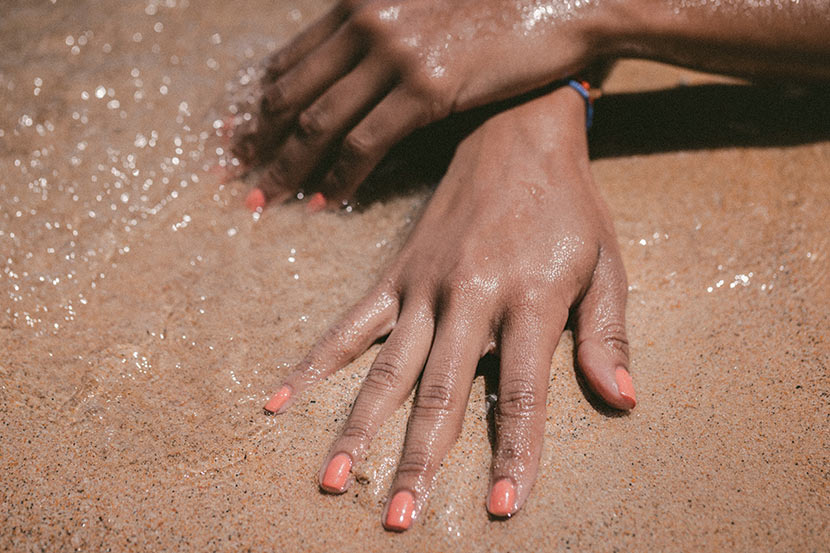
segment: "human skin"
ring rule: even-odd
[[[312,174],[324,174],[321,192],[334,207],[346,200],[394,144],[415,129],[453,113],[517,95],[584,69],[596,60],[620,57],[640,57],[758,79],[830,80],[830,2],[826,0],[777,0],[766,3],[748,0],[345,0],[270,59],[266,69],[261,113],[249,128],[238,131],[234,151],[245,165],[268,165],[254,195],[262,201],[284,199]]]
[[[536,478],[546,417],[546,402],[551,359],[570,314],[573,318],[578,365],[590,388],[610,406],[627,411],[637,403],[628,369],[628,348],[625,327],[626,278],[608,211],[592,179],[588,160],[584,101],[572,88],[564,87],[492,117],[460,143],[450,167],[404,247],[371,292],[325,333],[279,388],[265,407],[268,412],[283,413],[316,383],[348,364],[382,336],[388,336],[370,369],[348,418],[319,472],[321,488],[338,494],[348,489],[350,468],[362,459],[379,427],[417,388],[403,449],[382,519],[387,530],[406,530],[422,511],[441,461],[459,434],[478,360],[487,353],[497,353],[501,362],[495,411],[496,437],[486,508],[495,516],[510,516],[523,505]],[[447,240],[447,228],[453,231],[453,240]]]

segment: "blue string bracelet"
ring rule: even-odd
[[[567,86],[569,86],[579,93],[584,99],[586,106],[586,130],[590,130],[592,126],[594,113],[593,106],[593,100],[589,91],[591,87],[587,81],[579,81],[575,79],[568,79]]]

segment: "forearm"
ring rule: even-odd
[[[769,4],[747,0],[609,0],[599,9],[595,27],[590,31],[598,49],[614,57],[641,57],[713,72],[719,72],[756,79],[790,78],[809,81],[830,80],[830,0],[775,0]]]

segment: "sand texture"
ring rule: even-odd
[[[484,377],[476,378],[461,438],[447,457],[425,513],[412,530],[400,536],[383,531],[379,519],[405,430],[408,404],[384,425],[350,491],[340,498],[321,494],[315,482],[319,465],[345,417],[378,346],[304,397],[283,417],[264,417],[260,408],[312,341],[370,286],[397,251],[430,194],[427,187],[391,182],[406,189],[351,213],[307,214],[301,201],[266,210],[257,221],[242,205],[250,183],[222,183],[214,168],[223,155],[221,118],[255,76],[250,67],[328,7],[313,1],[83,0],[8,0],[0,17],[0,551],[781,551],[830,551],[830,110],[827,94],[735,87],[720,79],[640,61],[618,66],[597,106],[592,169],[614,215],[630,283],[628,315],[638,407],[628,415],[613,414],[587,395],[573,366],[571,332],[564,335],[553,361],[547,405],[548,420],[539,479],[525,508],[510,521],[491,521],[484,510],[490,452]]]

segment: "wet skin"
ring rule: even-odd
[[[626,281],[608,214],[589,175],[582,100],[571,89],[562,89],[491,118],[461,144],[447,174],[403,250],[373,290],[319,340],[265,407],[281,414],[310,386],[346,365],[382,336],[388,337],[368,375],[349,418],[319,474],[322,488],[336,494],[347,489],[351,466],[360,460],[381,423],[417,388],[402,455],[383,516],[384,527],[394,531],[408,529],[423,508],[440,462],[459,433],[477,361],[487,352],[496,352],[501,360],[496,439],[487,509],[496,516],[511,516],[526,500],[538,470],[550,360],[570,312],[574,318],[578,365],[590,387],[611,406],[624,410],[635,406],[624,325]],[[291,196],[313,173],[323,174],[321,195],[314,195],[314,207],[335,207],[347,198],[395,143],[417,128],[453,113],[519,94],[572,73],[603,57],[637,56],[752,77],[822,80],[830,79],[830,42],[826,35],[830,4],[825,0],[804,0],[760,6],[740,0],[712,3],[675,0],[525,1],[351,0],[340,4],[267,62],[261,110],[250,128],[237,129],[234,151],[246,165],[266,164],[266,172],[248,202],[251,208]],[[454,241],[446,240],[446,228],[454,229]]]
[[[522,93],[581,70],[599,58],[642,57],[754,78],[830,80],[830,40],[826,31],[830,20],[830,4],[825,0],[780,1],[764,5],[746,0],[711,2],[680,0],[458,0],[345,0],[269,60],[263,84],[264,96],[260,112],[249,127],[238,130],[234,152],[248,166],[264,164],[268,168],[258,185],[257,202],[283,200],[313,175],[323,175],[321,192],[334,206],[351,197],[358,185],[395,143],[417,128],[450,114]]]
[[[625,328],[626,278],[609,214],[591,178],[586,141],[584,102],[573,89],[565,87],[490,118],[461,143],[448,171],[404,247],[373,289],[314,345],[265,408],[282,414],[317,382],[346,365],[382,336],[388,336],[367,376],[346,423],[319,472],[321,488],[339,494],[348,488],[350,467],[363,458],[377,430],[417,387],[402,453],[383,517],[383,525],[390,530],[406,530],[423,509],[440,463],[459,433],[478,360],[487,353],[496,352],[500,360],[498,399],[495,409],[496,443],[490,474],[491,494],[485,502],[491,514],[509,517],[524,504],[536,477],[546,416],[546,397],[552,356],[570,314],[573,318],[579,368],[593,391],[618,410],[634,408],[635,400],[628,368],[628,349]]]

